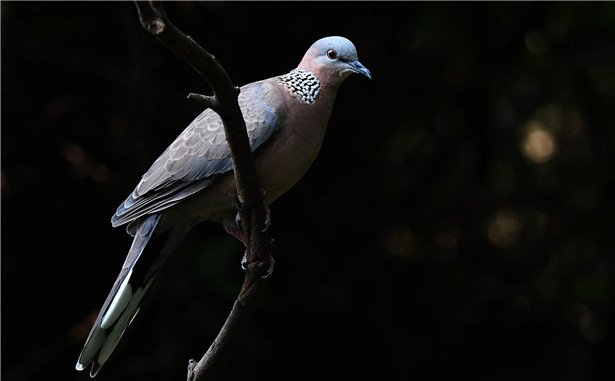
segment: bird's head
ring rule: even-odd
[[[352,42],[344,37],[336,36],[331,36],[316,41],[308,50],[297,68],[310,71],[316,75],[319,79],[329,79],[336,84],[340,83],[352,73],[359,73],[371,79],[371,72],[359,62],[356,49]]]

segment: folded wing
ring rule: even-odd
[[[118,208],[111,220],[113,227],[128,223],[142,216],[160,211],[174,205],[183,199],[207,187],[215,181],[217,176],[232,170],[232,162],[221,119],[213,110],[207,109],[198,116],[194,120],[176,139],[151,166],[132,193]],[[241,88],[239,103],[246,125],[252,152],[268,140],[282,125],[283,110],[277,97],[275,80],[271,79],[250,84]]]

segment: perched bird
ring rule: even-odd
[[[111,220],[113,227],[128,224],[126,230],[134,239],[121,270],[92,328],[76,365],[76,369],[81,371],[91,364],[90,376],[94,377],[108,359],[125,330],[137,313],[144,295],[153,283],[162,264],[192,227],[202,221],[221,222],[228,232],[241,239],[241,233],[236,226],[236,194],[231,157],[220,116],[208,108],[198,116],[189,125],[150,167],[132,193],[119,207]],[[338,88],[351,73],[359,73],[371,79],[371,72],[358,61],[355,46],[346,38],[335,36],[318,40],[308,49],[298,67],[289,73],[242,86],[238,99],[240,108],[244,117],[260,183],[264,191],[266,204],[270,204],[297,183],[311,165],[321,146]],[[159,248],[146,247],[152,235],[163,238]]]

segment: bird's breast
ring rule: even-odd
[[[266,202],[271,203],[297,183],[307,171],[316,157],[322,144],[330,114],[330,108],[320,106],[319,102],[308,105],[304,104],[297,106],[298,110],[290,111],[284,120],[282,128],[271,139],[271,143],[256,157],[256,165],[261,186],[266,192]]]

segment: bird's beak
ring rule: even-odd
[[[365,76],[370,79],[372,79],[370,71],[358,61],[353,61],[348,63],[348,64],[354,72],[361,74]]]

